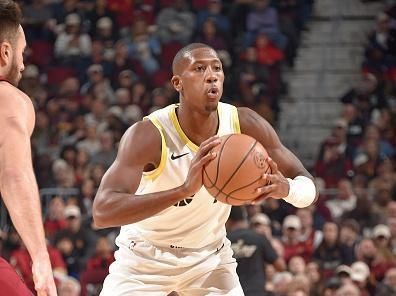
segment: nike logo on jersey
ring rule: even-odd
[[[174,155],[174,153],[172,153],[171,158],[173,160],[180,158],[190,153],[187,153],[189,152],[179,155]]]

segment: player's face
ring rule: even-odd
[[[207,112],[212,112],[217,110],[218,103],[222,95],[223,91],[224,74],[221,61],[219,59],[215,51],[209,48],[199,48],[194,50],[183,60],[180,74],[173,78],[173,81],[176,89],[180,92],[182,101],[187,103]]]
[[[20,26],[17,34],[17,39],[13,47],[12,48],[11,60],[9,68],[8,73],[6,73],[5,78],[14,85],[17,86],[19,82],[22,77],[22,71],[24,70],[23,55],[26,45],[25,35],[23,30],[21,26]]]

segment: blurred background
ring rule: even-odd
[[[92,223],[92,202],[101,178],[116,156],[118,143],[125,130],[149,113],[179,100],[170,82],[172,60],[177,51],[189,42],[203,42],[216,49],[223,63],[226,76],[223,101],[239,106],[248,106],[266,118],[278,132],[284,144],[296,154],[315,177],[320,193],[319,201],[309,208],[297,210],[278,200],[268,200],[263,205],[247,207],[250,228],[268,239],[278,258],[287,264],[285,268],[275,268],[272,262],[263,263],[262,285],[267,291],[259,295],[396,295],[396,46],[396,1],[327,0],[82,0],[32,0],[19,2],[23,10],[25,31],[28,45],[25,58],[25,69],[19,87],[31,97],[37,111],[36,126],[32,140],[35,171],[40,189],[48,246],[60,295],[97,295],[113,259],[114,241],[119,229],[97,230]],[[18,235],[12,227],[3,205],[0,205],[0,253],[14,265],[29,287],[33,289],[30,258]]]

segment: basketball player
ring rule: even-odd
[[[39,296],[44,295],[57,295],[52,273],[51,265],[47,251],[43,228],[38,190],[33,171],[31,157],[30,137],[34,127],[35,119],[33,104],[25,94],[16,88],[21,77],[21,73],[24,69],[23,58],[23,52],[26,46],[25,35],[20,25],[21,17],[20,9],[15,2],[8,0],[0,0],[0,144],[0,191],[15,227],[22,239],[32,259],[32,272],[36,290]],[[32,295],[16,273],[4,259],[0,258],[0,295]]]
[[[94,221],[98,227],[122,226],[116,242],[119,248],[115,254],[116,261],[111,265],[101,295],[165,295],[175,290],[180,296],[213,295],[244,295],[236,271],[236,261],[232,257],[230,242],[226,238],[225,224],[229,215],[231,206],[216,201],[203,187],[202,174],[203,165],[215,157],[210,150],[220,143],[219,136],[232,133],[245,133],[257,139],[267,150],[270,156],[268,160],[273,174],[264,175],[257,189],[262,195],[256,202],[266,198],[281,198],[298,207],[308,206],[315,200],[316,190],[310,175],[296,157],[282,145],[270,124],[250,109],[239,108],[219,102],[223,92],[224,75],[221,62],[215,50],[204,44],[193,43],[180,50],[174,58],[172,83],[180,96],[180,103],[157,111],[128,129],[121,141],[117,157],[102,179],[93,206]],[[268,180],[271,184],[265,187]]]

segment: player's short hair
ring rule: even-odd
[[[181,60],[185,58],[187,54],[196,49],[203,48],[207,48],[211,49],[215,52],[216,52],[212,47],[206,44],[202,43],[192,43],[188,45],[179,50],[175,56],[172,63],[172,70],[173,74],[176,74],[177,69],[176,69]]]
[[[15,1],[9,0],[0,0],[0,43],[7,41],[13,45],[16,39],[17,33],[22,19],[22,15],[21,10],[19,6]]]

